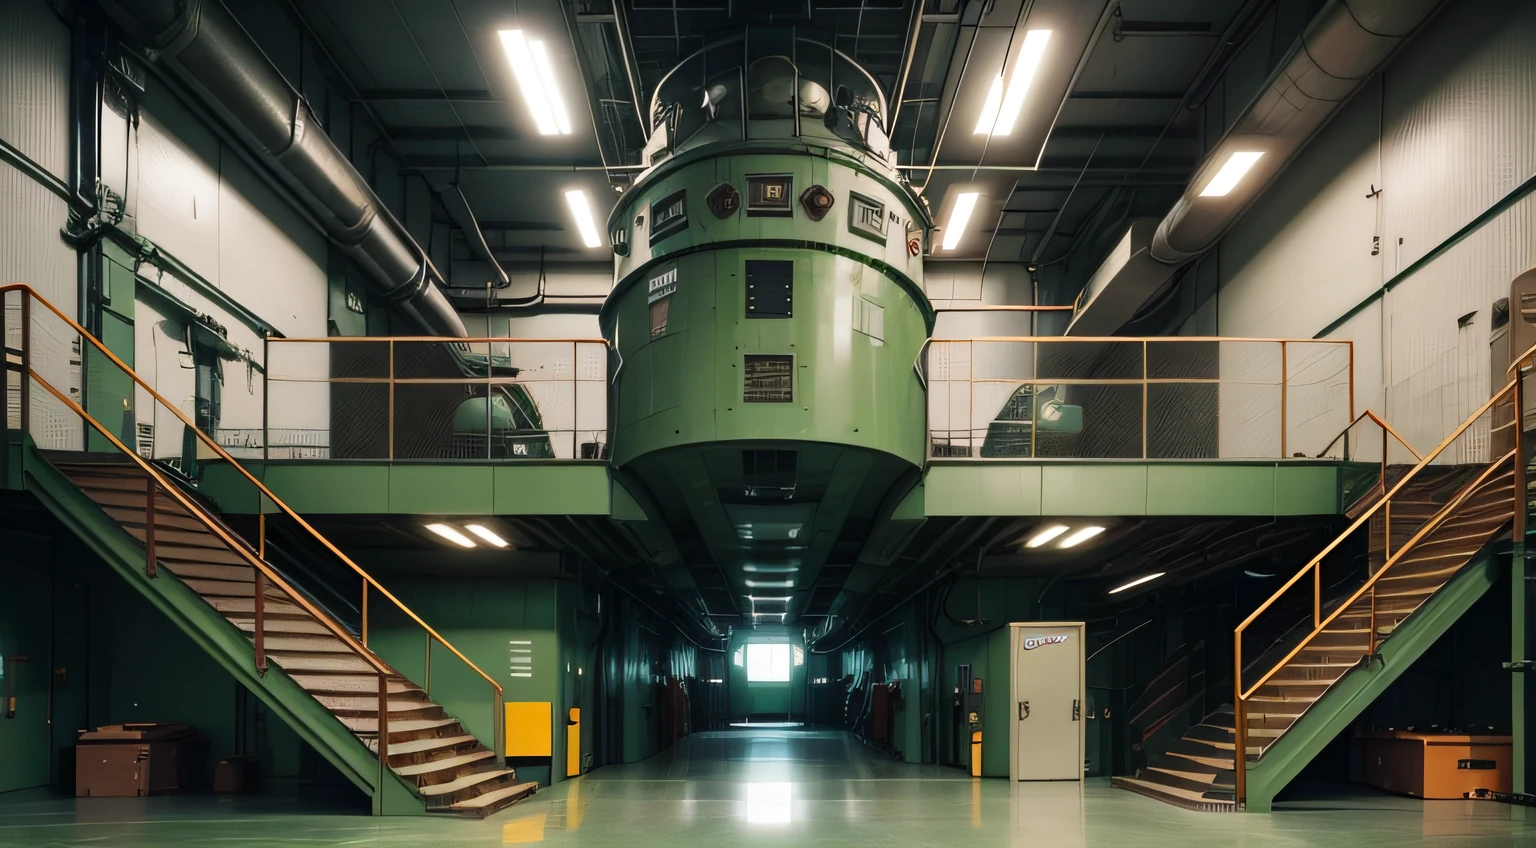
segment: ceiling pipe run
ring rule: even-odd
[[[323,131],[307,104],[293,89],[221,3],[198,0],[101,0],[100,5],[159,61],[168,61],[214,107],[243,129],[299,192],[328,234],[367,275],[378,292],[415,327],[429,334],[458,337],[469,335],[442,289],[445,281],[420,247]]]
[[[1444,0],[1331,0],[1313,19],[1259,95],[1207,155],[1180,198],[1147,240],[1131,249],[1135,260],[1127,262],[1123,247],[1138,240],[1133,226],[1084,291],[1067,335],[1108,335],[1118,330],[1178,269],[1201,256],[1217,243],[1314,136],[1440,7]],[[1235,169],[1223,173],[1235,161],[1250,164],[1232,180]],[[1122,273],[1135,278],[1117,285]]]

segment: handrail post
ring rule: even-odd
[[[1280,386],[1280,448],[1281,458],[1287,458],[1287,397],[1288,375],[1287,342],[1281,339],[1280,344],[1282,375]]]
[[[388,702],[387,679],[384,673],[380,672],[378,676],[378,712],[377,729],[378,737],[379,781],[375,788],[375,792],[381,806],[385,790],[385,771],[388,767]]]
[[[430,697],[431,691],[431,672],[432,644],[433,640],[430,633],[425,633],[425,653],[424,682],[423,687],[424,693]]]
[[[1149,440],[1148,436],[1149,420],[1149,368],[1148,364],[1149,348],[1149,342],[1143,338],[1142,343],[1143,372],[1142,377],[1142,414],[1141,418],[1142,450],[1142,458],[1147,460]]]
[[[504,741],[505,725],[505,712],[502,691],[492,687],[492,698],[493,708],[492,713],[493,735],[493,742],[495,749],[495,759],[498,767],[504,766],[506,754]]]
[[[30,432],[30,377],[31,369],[30,348],[31,334],[30,330],[31,298],[31,290],[23,290],[21,300],[20,318],[21,348],[21,365],[19,386],[20,422],[21,433],[24,435]]]
[[[1312,565],[1314,576],[1314,596],[1313,600],[1314,614],[1314,629],[1321,624],[1321,570],[1322,560],[1317,560]]]
[[[392,339],[388,342],[388,371],[389,377],[387,431],[388,446],[387,451],[387,458],[392,462],[395,457],[395,425],[396,385],[395,343]]]
[[[1234,796],[1234,805],[1241,810],[1246,800],[1246,718],[1243,699],[1243,689],[1241,680],[1242,666],[1242,630],[1234,630],[1234,696],[1233,703],[1234,725],[1234,773],[1235,777]]]
[[[255,667],[258,674],[264,675],[267,670],[267,661],[265,648],[264,617],[265,576],[260,569],[253,569],[254,573],[254,637]]]
[[[368,644],[369,630],[368,589],[368,581],[364,580],[362,583],[361,602],[361,642],[365,648]]]
[[[1514,362],[1514,451],[1512,521],[1513,545],[1511,567],[1511,620],[1512,626],[1511,659],[1513,668],[1526,659],[1526,593],[1524,589],[1528,575],[1526,563],[1526,539],[1529,504],[1524,428],[1524,376],[1524,360]],[[1512,762],[1512,792],[1521,793],[1528,791],[1526,750],[1528,725],[1525,717],[1527,702],[1526,674],[1511,674]]]
[[[155,535],[155,520],[156,512],[155,507],[156,485],[153,477],[146,477],[145,537],[146,555],[146,576],[152,579],[157,576],[156,546]]]

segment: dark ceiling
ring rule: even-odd
[[[1207,131],[1201,124],[1213,87],[1243,44],[1269,31],[1278,0],[925,0],[636,0],[559,3],[555,0],[309,0],[291,5],[350,83],[360,107],[372,111],[410,171],[422,173],[437,190],[460,185],[489,243],[513,260],[535,252],[550,262],[605,262],[606,250],[583,248],[556,198],[563,188],[588,187],[603,212],[636,172],[644,136],[640,117],[659,80],[674,64],[713,37],[751,27],[787,27],[831,43],[866,66],[888,91],[900,164],[939,216],[951,186],[980,186],[990,224],[973,230],[965,245],[942,258],[1049,264],[1080,256],[1091,265],[1120,220],[1167,211],[1221,123]],[[989,142],[964,130],[1019,31],[1048,25],[1055,28],[1053,52],[1027,109],[1028,132]],[[538,136],[516,89],[495,33],[509,27],[536,33],[548,43],[577,130],[570,136]]]
[[[1260,78],[1290,43],[1274,36],[1286,6],[1275,0],[587,0],[283,0],[343,79],[350,104],[380,126],[403,174],[420,175],[442,196],[455,224],[457,258],[479,255],[467,233],[479,226],[488,250],[502,263],[536,260],[604,275],[608,249],[583,247],[558,198],[568,188],[586,188],[603,217],[639,171],[649,104],[657,84],[675,64],[718,36],[792,28],[798,36],[827,41],[866,67],[885,89],[898,165],[942,222],[947,197],[964,188],[982,192],[978,221],[959,248],[928,261],[972,260],[1069,267],[1084,280],[1130,218],[1165,214],[1244,95],[1221,87],[1222,76],[1235,61],[1261,62]],[[811,621],[835,613],[843,618],[888,601],[967,560],[995,574],[1059,573],[1062,563],[1025,557],[1012,548],[1032,523],[980,518],[871,529],[877,517],[851,508],[845,520],[816,519],[828,547],[816,574],[799,587],[794,612]],[[525,551],[578,550],[623,572],[632,590],[673,605],[709,630],[711,617],[741,617],[747,574],[725,573],[717,564],[741,522],[722,501],[717,522],[680,534],[637,522],[507,521]],[[1114,526],[1094,547],[1083,579],[1103,583],[1133,569],[1159,567],[1192,580],[1231,563],[1189,559],[1184,552],[1205,545],[1234,561],[1275,552],[1316,532],[1317,524],[1280,528],[1217,521]],[[570,136],[539,136],[521,98],[496,33],[520,28],[546,42],[575,130]],[[1014,135],[1004,138],[971,131],[992,81],[1007,69],[1024,31],[1051,28],[1051,44]],[[365,545],[391,521],[328,528]],[[424,544],[417,529],[407,529],[408,547]],[[854,525],[864,528],[858,539],[840,537]]]

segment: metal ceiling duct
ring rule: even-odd
[[[1331,0],[1313,19],[1264,88],[1205,159],[1174,206],[1157,227],[1145,254],[1167,269],[1155,285],[1141,262],[1126,266],[1137,272],[1135,286],[1120,287],[1109,264],[1117,261],[1114,254],[1093,278],[1100,283],[1095,291],[1085,291],[1068,335],[1103,335],[1124,325],[1096,315],[1101,312],[1129,317],[1180,267],[1212,248],[1307,143],[1441,5],[1444,0]],[[1262,153],[1233,189],[1221,196],[1201,195],[1234,153]]]
[[[441,289],[444,280],[423,251],[324,132],[305,101],[291,87],[221,3],[198,0],[101,0],[100,5],[122,26],[163,61],[169,60],[211,103],[240,126],[283,171],[332,238],[365,271],[379,293],[412,323],[431,335],[467,337],[463,323]]]

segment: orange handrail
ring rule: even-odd
[[[1423,456],[1416,450],[1387,422],[1376,414],[1373,410],[1367,409],[1358,416],[1326,445],[1318,455],[1320,457],[1327,453],[1341,439],[1360,422],[1368,419],[1374,422],[1395,439],[1417,459],[1422,462]],[[1384,465],[1386,461],[1384,451],[1383,456]]]
[[[1354,593],[1325,618],[1321,615],[1321,564],[1323,559],[1380,512],[1390,515],[1390,500],[1423,469],[1432,463],[1486,413],[1512,398],[1515,403],[1517,424],[1521,417],[1522,377],[1516,377],[1475,411],[1434,449],[1426,455],[1377,501],[1240,623],[1234,630],[1234,735],[1235,801],[1240,804],[1245,801],[1247,732],[1244,703],[1346,610],[1375,587],[1376,583],[1429,533],[1436,529],[1500,468],[1521,453],[1520,438],[1523,428],[1516,426],[1516,447],[1488,464],[1475,480],[1463,487],[1455,497],[1432,516],[1395,552],[1390,552],[1390,523],[1387,530],[1388,558]],[[1251,624],[1310,572],[1314,578],[1313,629],[1283,658],[1246,689],[1243,685],[1242,635]],[[1536,355],[1536,346],[1532,346],[1511,367],[1512,371]],[[1370,624],[1372,645],[1376,636],[1374,618]],[[1390,431],[1389,425],[1367,412],[1378,423]],[[1394,432],[1406,448],[1413,449]]]
[[[519,338],[497,337],[471,337],[465,338],[437,336],[341,336],[318,338],[295,338],[272,336],[265,340],[270,343],[306,344],[371,342],[375,343],[404,342],[459,344],[518,343],[528,344],[535,343],[568,343],[599,344],[608,347],[608,340],[601,338]]]
[[[249,482],[281,512],[291,519],[362,578],[364,582],[400,609],[432,639],[439,643],[489,683],[499,695],[504,688],[425,622],[287,505],[212,439],[204,433],[178,408],[149,385],[81,325],[61,311],[29,285],[22,282],[0,286],[0,296],[13,291],[18,291],[40,303],[69,326],[173,414],[205,444]],[[138,456],[109,435],[115,446],[139,460]],[[28,363],[29,376],[37,376]],[[40,383],[55,393],[45,382],[38,378]],[[82,409],[78,412],[94,423]],[[455,341],[441,338],[437,341]]]

